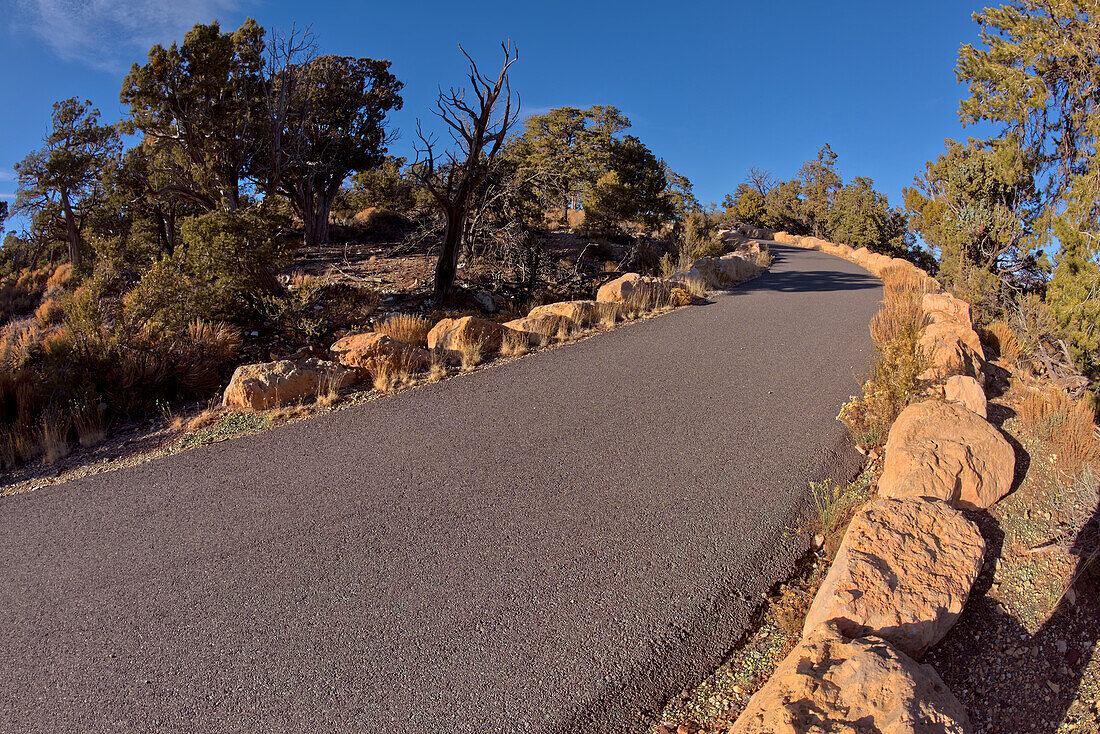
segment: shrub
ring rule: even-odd
[[[724,253],[726,249],[724,242],[718,232],[717,221],[704,213],[695,212],[689,214],[684,218],[680,246],[681,257],[692,263],[703,257],[718,256]]]
[[[249,293],[276,291],[274,269],[282,266],[288,253],[288,241],[277,234],[287,223],[282,216],[263,206],[254,206],[232,212],[216,211],[183,220],[179,236],[184,263],[189,272],[204,287],[196,292],[203,314],[230,320],[241,319],[245,310]]]
[[[873,471],[869,468],[847,486],[835,484],[829,479],[819,482],[810,482],[810,489],[816,512],[812,530],[821,535],[823,552],[830,558],[834,556],[839,546],[844,533],[851,520],[873,493]]]
[[[257,295],[254,299],[256,312],[263,319],[271,323],[276,331],[297,339],[313,343],[330,341],[338,330],[362,323],[377,306],[379,298],[375,291],[345,283],[340,283],[318,278],[300,279],[283,293]]]
[[[184,328],[195,318],[209,318],[210,314],[200,310],[200,300],[197,296],[200,287],[190,276],[180,262],[172,259],[163,259],[153,264],[144,274],[138,284],[122,296],[124,318],[135,324],[146,323],[156,324],[168,331],[177,331]]]

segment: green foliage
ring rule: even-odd
[[[578,197],[598,185],[601,178],[611,171],[618,133],[630,128],[630,121],[614,106],[598,105],[585,110],[569,107],[555,108],[543,114],[530,116],[525,122],[525,132],[509,145],[504,154],[505,158],[513,162],[517,177],[526,183],[544,210],[561,206],[563,214]]]
[[[765,202],[766,212],[764,220],[767,227],[778,230],[783,230],[793,234],[807,235],[808,231],[802,215],[802,185],[797,179],[779,183],[765,194]]]
[[[748,184],[740,184],[735,194],[736,198],[732,200],[736,218],[739,221],[753,226],[762,227],[766,226],[768,221],[768,212],[765,195]]]
[[[199,284],[177,259],[166,258],[153,264],[142,276],[137,285],[125,294],[123,301],[124,316],[132,324],[149,323],[168,331],[179,331],[193,320],[210,318],[212,314],[207,309],[209,301],[201,296]]]
[[[1100,371],[1100,267],[1095,258],[1095,245],[1090,248],[1083,231],[1060,219],[1054,225],[1061,244],[1061,251],[1046,293],[1053,317],[1072,345],[1074,356],[1086,372]]]
[[[287,223],[260,205],[232,212],[216,211],[184,220],[181,229],[180,240],[182,245],[181,264],[202,287],[196,295],[197,304],[204,314],[227,319],[240,318],[246,306],[246,296],[252,292],[265,289],[272,279],[271,270],[283,265],[288,252],[285,240],[278,235]]]
[[[816,159],[804,162],[797,177],[801,185],[802,200],[801,205],[801,219],[806,230],[815,237],[825,237],[829,235],[828,225],[829,215],[834,199],[842,184],[842,180],[836,169],[836,155],[827,143],[820,150]]]
[[[927,164],[924,174],[916,180],[916,187],[904,189],[905,205],[910,215],[912,228],[940,251],[939,279],[956,295],[986,308],[995,316],[1008,294],[1003,291],[1010,281],[1023,285],[1036,281],[1039,275],[1034,226],[1036,193],[1030,167],[1019,150],[1006,145],[992,146],[971,140],[964,144],[948,140],[946,152]]]
[[[236,209],[240,203],[240,185],[262,142],[254,134],[263,115],[265,30],[249,18],[235,33],[222,33],[218,22],[197,25],[185,35],[183,43],[165,48],[159,44],[150,49],[148,63],[142,67],[135,63],[123,83],[120,100],[131,108],[127,127],[174,149],[172,154],[190,165],[165,170],[172,178],[172,186],[205,208]]]
[[[91,107],[91,103],[70,98],[54,104],[51,131],[46,137],[42,148],[30,154],[15,166],[19,183],[15,210],[35,217],[46,236],[66,242],[70,261],[76,269],[82,268],[83,246],[82,231],[87,219],[103,201],[100,168],[118,153],[119,135],[113,126],[99,125],[99,111]]]
[[[271,190],[278,191],[287,197],[304,223],[306,245],[327,243],[329,214],[337,192],[350,173],[372,169],[382,163],[387,140],[384,123],[387,113],[401,108],[402,102],[399,92],[403,86],[389,70],[390,61],[325,55],[301,64],[287,64],[270,78],[270,95],[279,100],[278,113],[272,121],[279,129],[277,145],[270,146],[270,155],[257,156],[257,173]]]
[[[427,203],[420,195],[420,190],[416,183],[406,173],[406,159],[402,157],[386,156],[380,165],[363,170],[352,177],[352,188],[349,194],[349,203],[356,211],[371,207],[407,216],[417,209],[426,208]]]
[[[967,44],[960,49],[957,70],[958,78],[969,85],[969,96],[961,102],[960,113],[964,123],[988,122],[997,126],[999,134],[988,146],[998,155],[1018,158],[1024,173],[1036,182],[1031,211],[1025,210],[1020,218],[1024,229],[1036,222],[1035,245],[1056,244],[1059,248],[1052,285],[1047,294],[1052,311],[1064,328],[1085,368],[1096,370],[1096,272],[1099,253],[1096,233],[1100,225],[1100,148],[1096,145],[1100,126],[1100,76],[1094,72],[1100,62],[1096,39],[1100,34],[1100,19],[1094,2],[1015,0],[974,15],[981,28],[979,47]]]
[[[614,143],[611,160],[612,170],[600,177],[587,199],[586,210],[586,225],[597,231],[613,231],[620,223],[634,221],[642,223],[653,231],[674,217],[673,204],[665,194],[667,182],[662,164],[636,137],[626,136],[622,141]]]
[[[866,177],[857,177],[838,190],[826,217],[830,238],[856,248],[863,247],[893,257],[905,257],[911,248],[906,216],[900,210],[890,208],[886,196],[873,189],[873,181]]]
[[[682,224],[681,240],[679,244],[681,262],[692,263],[703,257],[719,256],[725,252],[725,246],[718,232],[718,223],[715,218],[703,212],[692,212],[685,217]]]

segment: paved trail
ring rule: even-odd
[[[867,325],[881,295],[879,282],[858,267],[826,254],[776,245],[773,271],[704,306],[681,310],[556,350],[311,420],[83,480],[0,499],[0,731],[507,732],[638,732],[663,701],[714,667],[740,633],[762,592],[786,575],[803,548],[783,533],[805,516],[807,481],[853,466],[836,414],[870,359]]]

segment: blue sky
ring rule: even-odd
[[[633,132],[677,171],[690,177],[701,202],[720,201],[756,164],[787,179],[827,141],[832,145],[844,176],[869,175],[894,203],[947,137],[965,137],[956,112],[963,89],[955,82],[954,65],[959,43],[975,40],[977,29],[970,16],[983,4],[952,0],[899,3],[876,0],[651,3],[646,1],[589,3],[457,2],[374,2],[245,0],[0,0],[0,100],[0,196],[15,191],[12,168],[46,133],[52,101],[74,95],[91,99],[111,121],[124,114],[117,97],[122,77],[132,62],[143,61],[150,44],[180,38],[193,23],[218,18],[225,28],[235,28],[249,15],[266,27],[311,26],[323,52],[391,59],[393,72],[405,83],[405,107],[392,118],[401,135],[390,151],[408,154],[417,117],[427,118],[438,86],[461,83],[464,66],[456,46],[460,42],[489,69],[497,63],[500,41],[510,37],[521,50],[512,79],[528,114],[559,106],[617,105],[633,120]]]

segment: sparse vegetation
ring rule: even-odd
[[[931,286],[906,269],[887,269],[883,274],[885,297],[881,308],[872,319],[870,330],[876,349],[870,373],[862,380],[862,394],[844,405],[838,418],[847,425],[857,443],[866,449],[879,448],[885,443],[889,429],[896,417],[908,404],[919,386],[918,377],[927,366],[918,344],[919,335],[924,322],[921,299]]]

